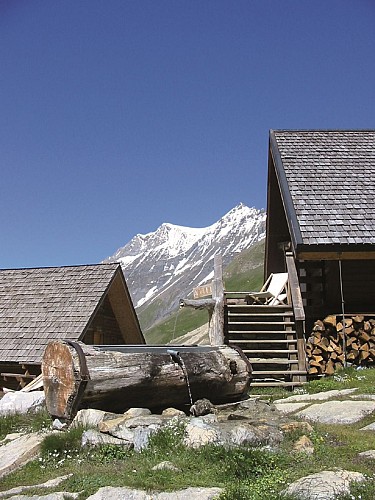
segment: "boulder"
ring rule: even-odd
[[[133,441],[126,440],[117,438],[97,431],[93,429],[88,430],[83,432],[81,442],[82,447],[89,446],[97,446],[105,444],[110,444],[127,447],[130,450],[133,446]]]
[[[365,478],[361,473],[342,470],[328,471],[324,471],[304,477],[291,484],[282,492],[287,495],[294,495],[296,499],[303,500],[333,500],[338,494],[348,494],[350,491],[350,483],[363,481]]]
[[[96,409],[81,409],[76,415],[71,424],[71,427],[76,427],[81,426],[85,428],[98,428],[102,422],[120,417],[120,415],[113,413],[100,410]]]
[[[17,414],[27,414],[25,413],[36,411],[44,406],[45,402],[44,391],[26,392],[14,391],[16,392],[11,392],[5,393],[0,402],[0,415]]]

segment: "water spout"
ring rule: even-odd
[[[191,407],[193,403],[193,402],[190,384],[188,374],[185,363],[180,354],[177,350],[169,349],[167,349],[167,354],[169,354],[172,360],[180,366],[183,372],[187,387],[189,396],[190,404]]]
[[[179,352],[175,350],[169,349],[167,349],[167,354],[169,354],[173,361],[181,366],[181,359],[182,359]]]

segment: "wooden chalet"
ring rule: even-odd
[[[46,346],[51,340],[60,340],[81,341],[87,344],[146,344],[138,321],[120,265],[116,263],[65,267],[0,270],[0,386],[15,388],[24,385],[40,374],[42,357]]]
[[[269,146],[267,220],[265,274],[288,270],[288,263],[295,271],[296,280],[293,286],[300,289],[306,321],[306,333],[310,332],[313,322],[330,314],[375,314],[374,290],[375,285],[375,130],[270,130]]]
[[[267,215],[265,263],[265,279],[274,273],[288,273],[287,300],[277,305],[246,304],[246,293],[226,294],[225,317],[225,342],[241,347],[253,366],[253,385],[284,385],[294,386],[305,382],[307,374],[329,374],[349,360],[359,364],[375,362],[375,196],[375,130],[271,130],[269,141]],[[307,342],[316,321],[325,319],[329,314],[331,323],[326,330],[323,321],[312,339]]]

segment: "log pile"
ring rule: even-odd
[[[375,363],[375,319],[367,319],[362,315],[356,315],[345,318],[345,329],[343,325],[342,317],[332,315],[326,317],[323,321],[319,320],[315,322],[312,333],[306,344],[306,350],[309,369],[309,375],[331,375],[345,365],[345,360],[348,363],[360,366],[368,366]]]

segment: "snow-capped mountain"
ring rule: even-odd
[[[215,253],[223,256],[223,266],[227,265],[235,255],[254,244],[265,237],[265,211],[252,208],[240,203],[211,226],[203,228],[192,228],[164,223],[154,232],[143,235],[139,234],[105,261],[107,262],[121,262],[133,302],[139,313],[154,302],[156,311],[150,323],[154,323],[167,315],[178,306],[179,298],[186,297],[191,293],[193,288],[210,281],[213,276],[213,261]],[[147,324],[143,328],[151,326]]]

